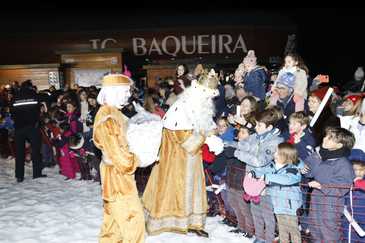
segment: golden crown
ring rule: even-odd
[[[126,85],[130,85],[132,84],[132,80],[127,76],[122,74],[110,74],[105,76],[104,75],[102,85],[103,87],[108,86],[115,86]]]

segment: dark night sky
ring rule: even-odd
[[[0,20],[2,24],[2,32],[14,32],[14,28],[21,33],[29,33],[33,31],[45,31],[51,27],[60,31],[100,30],[107,29],[116,29],[130,26],[149,27],[167,25],[194,24],[194,21],[204,19],[206,23],[223,21],[234,24],[235,20],[234,15],[254,14],[257,12],[276,15],[279,23],[283,19],[287,19],[297,26],[297,31],[299,42],[299,51],[310,68],[312,75],[319,73],[336,74],[336,80],[341,82],[351,78],[356,66],[360,65],[364,66],[365,42],[363,38],[364,26],[364,9],[359,8],[323,9],[303,9],[295,8],[289,9],[277,8],[269,9],[249,8],[237,5],[222,6],[221,4],[212,4],[203,8],[199,7],[193,10],[188,5],[177,11],[172,8],[159,8],[155,6],[153,9],[124,7],[114,8],[72,9],[60,8],[56,5],[38,8],[33,11],[25,10],[9,11],[4,8],[0,10]],[[163,17],[163,22],[159,21]]]

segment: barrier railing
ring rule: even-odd
[[[361,231],[357,232],[344,215],[344,211],[345,205],[351,217],[350,222],[356,222],[360,229],[365,229],[365,191],[342,185],[322,185],[321,190],[311,188],[305,183],[293,186],[267,186],[262,195],[259,203],[249,202],[244,201],[243,196],[242,181],[237,182],[234,175],[228,172],[225,178],[219,183],[226,183],[225,190],[229,193],[232,188],[234,192],[240,192],[235,194],[242,204],[239,208],[245,213],[233,213],[228,209],[232,207],[237,207],[237,205],[229,205],[230,200],[225,200],[226,197],[222,196],[224,190],[214,196],[218,205],[216,209],[219,214],[238,226],[241,230],[266,241],[281,242],[319,242],[323,243],[338,242],[365,242],[365,237],[360,237]],[[142,193],[149,176],[152,167],[142,169],[137,169],[136,178],[138,189]],[[209,186],[216,183],[210,172],[206,170],[207,186]],[[236,171],[240,171],[244,174],[244,169],[235,167]],[[238,212],[234,208],[233,212]],[[297,190],[293,190],[295,186]]]

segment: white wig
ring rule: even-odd
[[[121,85],[119,86],[106,86],[101,89],[97,97],[97,102],[101,105],[107,105],[116,107],[119,109],[123,107],[128,101],[129,97],[131,96],[130,91],[130,85]]]

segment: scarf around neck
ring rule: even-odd
[[[322,161],[344,157],[348,157],[350,154],[350,150],[347,148],[343,148],[345,147],[335,150],[330,150],[326,149],[321,146],[319,152],[320,155],[322,159]]]

